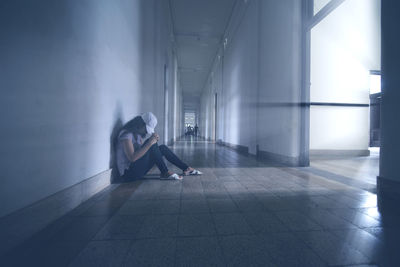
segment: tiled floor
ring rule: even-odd
[[[398,245],[400,241],[400,214],[390,210],[380,213],[377,208],[377,199],[375,194],[296,168],[279,167],[259,162],[253,158],[241,155],[229,149],[205,142],[180,142],[173,149],[190,164],[202,170],[205,175],[186,178],[182,181],[163,181],[152,179],[116,185],[112,185],[42,231],[8,255],[0,265],[5,266],[328,266],[400,266],[400,255]]]
[[[347,156],[343,157],[337,156],[312,156],[310,159],[310,167],[305,170],[324,176],[329,177],[330,178],[346,184],[355,186],[372,192],[376,192],[376,178],[379,174],[379,148],[370,148],[370,155],[368,156],[351,157]]]

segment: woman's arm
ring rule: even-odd
[[[138,151],[135,151],[134,148],[132,141],[130,139],[126,139],[122,140],[123,142],[123,146],[125,154],[130,161],[133,162],[141,158],[150,148],[153,144],[157,142],[156,138],[155,138],[152,136],[149,141],[144,144]]]

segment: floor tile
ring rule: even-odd
[[[144,216],[133,216],[115,216],[98,232],[94,238],[96,240],[119,239],[134,239],[138,237],[138,233],[142,226],[145,218]]]
[[[209,210],[208,202],[204,199],[200,199],[196,200],[181,200],[180,212],[185,214],[196,213],[207,213],[211,210]]]
[[[123,262],[123,266],[173,266],[175,259],[176,244],[176,240],[172,238],[167,239],[151,239],[137,240],[133,241],[126,256],[125,257]]]
[[[198,237],[194,238],[178,238],[177,241],[176,262],[176,266],[197,266],[201,267],[206,266],[226,266],[224,262],[223,255],[220,247],[216,238],[214,237]]]
[[[321,226],[302,213],[294,211],[279,211],[275,213],[278,218],[278,219],[282,221],[286,227],[293,231],[303,231],[318,230],[322,230],[322,226]]]
[[[2,266],[19,266],[23,267],[28,266],[50,266],[48,267],[57,266],[68,266],[70,263],[80,252],[86,245],[88,241],[64,241],[60,242],[44,242],[37,245],[33,247],[27,248],[20,250],[9,258],[0,260]]]
[[[107,222],[109,218],[107,217],[75,217],[71,222],[59,231],[52,236],[51,236],[50,240],[55,241],[74,241],[87,240],[91,240],[95,235]]]
[[[335,215],[325,210],[321,209],[315,209],[306,213],[302,213],[320,225],[324,229],[328,230],[337,229],[346,229],[357,228],[355,225],[350,222]]]
[[[123,199],[119,199],[117,200],[106,200],[98,201],[93,205],[83,212],[78,215],[82,216],[111,216],[122,206],[125,201]]]
[[[121,207],[117,213],[117,215],[139,215],[150,214],[152,213],[153,205],[153,200],[132,200],[128,201]]]
[[[331,199],[332,199],[337,202],[347,206],[347,207],[354,208],[362,208],[375,207],[377,206],[377,202],[376,195],[369,196],[362,200],[353,198],[342,194],[337,194],[339,195],[334,195],[326,196]]]
[[[208,201],[209,208],[212,213],[226,213],[237,212],[239,211],[232,199],[210,199],[206,200]]]
[[[154,200],[152,204],[152,213],[155,214],[175,214],[179,213],[180,209],[180,200]]]
[[[349,208],[345,203],[339,202],[329,198],[326,196],[311,196],[310,199],[316,204],[318,208]]]
[[[215,235],[216,233],[214,222],[211,214],[204,213],[206,214],[194,214],[180,215],[179,218],[178,232],[178,236],[206,236]]]
[[[351,229],[347,230],[337,230],[330,232],[339,238],[343,242],[347,244],[356,250],[359,251],[370,258],[374,263],[384,263],[385,261],[384,246],[382,242],[378,239],[369,233],[363,230],[359,229]]]
[[[137,234],[138,238],[155,238],[172,237],[176,236],[177,232],[178,224],[178,215],[145,215],[142,226]]]
[[[302,199],[295,199],[292,197],[265,197],[261,202],[267,210],[274,211],[296,211],[309,210],[315,208],[315,204],[314,206],[311,201],[306,201]]]
[[[263,240],[262,246],[265,247],[272,257],[274,263],[278,266],[326,266],[326,263],[313,251],[309,248],[300,240],[291,233],[273,233],[260,236]]]
[[[232,236],[220,237],[220,241],[223,252],[227,266],[276,266],[272,261],[272,259],[268,252],[263,245],[263,240],[257,236],[253,235],[242,235],[238,236]]]
[[[215,213],[217,214],[213,214],[214,221],[216,226],[217,232],[220,235],[245,234],[251,234],[255,232],[251,229],[251,228],[246,221],[244,217],[241,213]]]
[[[330,265],[345,265],[368,264],[373,262],[368,258],[360,252],[353,248],[342,240],[332,234],[333,233],[318,231],[312,231],[308,232],[298,232],[294,234],[302,240],[326,262]]]
[[[119,266],[121,265],[128,250],[130,245],[130,241],[122,240],[110,240],[108,241],[94,241],[90,242],[71,264],[70,267],[77,266],[95,266],[93,267],[102,266]]]
[[[357,209],[347,208],[345,209],[328,209],[328,212],[330,212],[341,218],[342,218],[361,228],[370,227],[377,227],[381,226],[381,222],[363,213],[358,211]]]
[[[246,221],[255,233],[261,233],[282,232],[286,232],[290,230],[272,213],[264,212],[254,212],[252,213],[243,213],[243,215]]]
[[[241,198],[243,199],[235,199],[233,200],[237,207],[239,211],[244,212],[263,212],[268,210],[256,199],[245,199]]]
[[[179,200],[181,197],[182,187],[182,183],[181,185],[180,181],[161,181],[166,183],[157,194],[156,199],[166,199]]]

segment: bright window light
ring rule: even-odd
[[[370,94],[374,94],[382,92],[381,91],[381,75],[377,74],[371,74],[370,77]]]
[[[187,112],[185,114],[185,124],[186,128],[188,126],[194,127],[195,123],[195,113]]]
[[[318,13],[324,6],[330,2],[330,0],[314,0],[314,15]]]

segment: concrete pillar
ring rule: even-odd
[[[381,207],[385,201],[381,201],[388,199],[400,200],[400,117],[400,45],[400,37],[399,33],[400,17],[400,1],[396,0],[382,0],[382,95],[381,118],[382,125],[381,138],[380,172],[377,181],[378,196]]]

